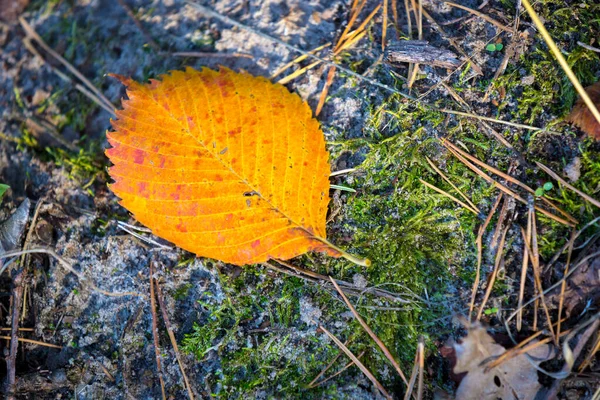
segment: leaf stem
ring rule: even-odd
[[[347,252],[333,244],[326,239],[321,237],[315,237],[315,238],[322,242],[334,250],[340,253],[342,257],[356,264],[361,266],[370,267],[372,263],[368,258],[361,258]]]

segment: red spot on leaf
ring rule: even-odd
[[[136,164],[143,164],[145,156],[145,152],[143,150],[137,149],[133,151],[133,162]]]

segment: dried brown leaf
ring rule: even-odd
[[[600,125],[585,103],[579,98],[568,117],[567,116],[567,121],[577,126],[588,135],[600,141]],[[600,106],[600,81],[594,84],[585,88],[585,90],[598,109]]]
[[[538,364],[554,357],[554,348],[548,345],[544,345],[532,350],[527,354],[534,360],[530,363],[525,354],[517,356],[485,372],[485,361],[492,357],[498,356],[507,351],[504,347],[496,343],[481,325],[475,324],[470,328],[467,336],[463,339],[462,343],[454,345],[457,361],[453,372],[457,374],[467,372],[467,374],[458,387],[456,394],[456,399],[465,400],[495,400],[499,398],[506,400],[522,400],[533,399],[541,386],[538,381],[537,369],[532,364]]]

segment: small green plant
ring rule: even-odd
[[[552,182],[545,182],[543,186],[539,187],[535,190],[535,195],[536,197],[540,197],[544,195],[545,193],[550,191],[552,190],[554,186],[553,186]]]
[[[503,48],[503,44],[501,43],[491,43],[486,46],[486,50],[489,52],[494,52],[501,51]]]
[[[9,185],[4,184],[0,183],[0,201],[6,192],[10,187]]]
[[[488,308],[484,310],[484,314],[488,316],[494,314],[496,314],[498,312],[498,308],[494,307],[490,308]]]

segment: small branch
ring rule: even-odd
[[[403,40],[397,42],[395,41],[388,44],[385,53],[385,61],[390,64],[396,65],[400,63],[415,63],[435,66],[449,69],[458,67],[461,63],[451,51],[431,46],[427,41],[419,40]]]

